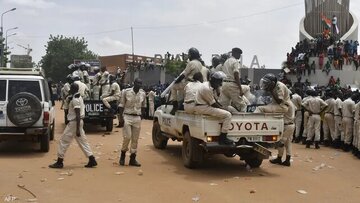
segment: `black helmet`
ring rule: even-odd
[[[109,81],[112,82],[116,80],[116,76],[111,74],[109,76]]]
[[[193,48],[190,48],[188,52],[188,56],[189,60],[198,59],[200,58],[200,54],[198,50],[196,48],[192,47]]]
[[[275,75],[271,73],[269,73],[265,75],[260,81],[260,88],[267,91],[272,91],[274,89],[277,82],[277,79]]]
[[[95,66],[93,69],[94,72],[97,73],[101,70],[100,69],[98,66]]]
[[[212,61],[212,66],[215,67],[220,64],[221,60],[220,56],[217,55],[213,57],[211,63]]]

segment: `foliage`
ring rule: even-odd
[[[175,77],[179,76],[181,72],[185,69],[186,65],[186,61],[178,60],[171,60],[167,59],[165,64],[164,66],[166,70],[166,74],[167,73]]]
[[[8,61],[8,60],[7,56],[11,53],[7,48],[6,46],[5,48],[5,38],[1,39],[0,40],[0,55],[1,57],[1,53],[3,50],[4,47],[4,52],[2,64],[1,62],[0,65],[1,63],[3,67],[6,67],[6,65]]]
[[[59,81],[63,80],[70,71],[67,67],[74,62],[74,59],[85,60],[96,59],[97,55],[88,49],[88,45],[84,38],[72,37],[65,37],[61,35],[54,36],[50,35],[49,41],[48,41],[46,47],[46,53],[41,59],[40,63],[45,72],[48,78],[49,76],[54,81]]]

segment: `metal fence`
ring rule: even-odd
[[[322,33],[325,27],[322,21],[321,15],[323,15],[332,20],[334,14],[337,18],[337,24],[339,31],[339,37],[343,36],[350,28],[353,22],[353,20],[349,12],[349,8],[350,0],[305,0],[305,19],[304,23],[305,29],[310,35],[314,37],[318,34]]]

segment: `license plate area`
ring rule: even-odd
[[[270,156],[271,156],[271,151],[264,147],[256,143],[254,143],[253,149],[263,155],[267,158]]]
[[[262,136],[248,136],[250,137],[246,137],[247,141],[252,142],[258,142],[262,141]]]

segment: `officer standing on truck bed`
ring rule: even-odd
[[[85,106],[82,98],[78,92],[79,91],[79,87],[76,83],[72,83],[70,89],[70,94],[68,97],[66,104],[69,110],[68,115],[68,119],[69,123],[67,125],[59,142],[58,153],[58,157],[57,162],[48,166],[51,168],[63,168],[63,161],[65,153],[70,145],[74,137],[80,147],[84,153],[89,159],[88,164],[84,167],[90,168],[98,165],[94,157],[89,144],[86,137],[83,127],[83,119],[85,115]]]
[[[108,93],[101,96],[101,98],[105,106],[113,111],[114,111],[111,107],[109,103],[109,102],[116,101],[120,100],[121,93],[119,84],[116,81],[116,77],[114,75],[110,75],[109,77],[110,85],[110,89]]]
[[[123,140],[120,158],[119,163],[121,166],[125,165],[125,159],[126,153],[129,149],[129,145],[131,141],[130,149],[130,153],[131,153],[130,157],[129,166],[136,166],[140,168],[141,164],[137,162],[136,157],[138,142],[139,137],[141,128],[141,117],[145,115],[146,101],[146,96],[145,92],[141,89],[142,85],[141,79],[137,78],[134,80],[134,84],[133,88],[125,89],[121,97],[119,108],[120,115],[123,115],[124,122],[123,133]]]

